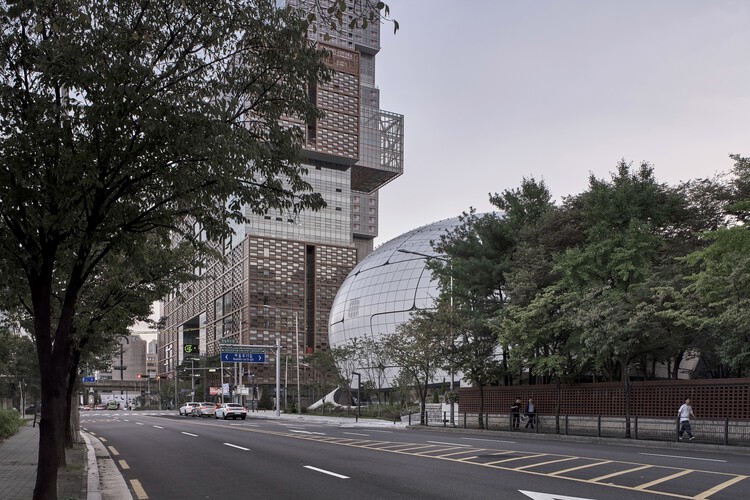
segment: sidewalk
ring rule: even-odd
[[[0,498],[7,500],[27,500],[32,499],[36,478],[39,442],[39,426],[33,427],[31,421],[27,421],[20,429],[18,433],[4,441],[0,442]],[[82,444],[76,444],[72,449],[66,450],[67,467],[58,471],[58,499],[78,499],[83,500],[87,498],[87,446]]]

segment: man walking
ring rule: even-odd
[[[534,421],[536,413],[535,407],[532,398],[529,398],[528,402],[525,409],[525,414],[528,418],[526,423],[525,428],[531,427],[533,430],[534,426]]]
[[[512,427],[511,425],[512,430],[518,429],[520,425],[520,418],[521,402],[520,398],[516,398],[515,403],[511,406],[512,422]]]
[[[689,437],[689,441],[693,441],[694,437],[691,431],[690,418],[696,418],[693,412],[690,398],[686,398],[684,404],[681,405],[678,411],[678,417],[680,421],[680,428],[678,432],[678,439],[682,440],[683,433],[686,432]]]

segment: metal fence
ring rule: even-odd
[[[514,431],[512,427],[512,416],[508,414],[483,414],[482,419],[483,426],[479,425],[479,414],[465,413],[457,414],[455,425],[462,428],[520,432],[613,438],[626,438],[626,422],[624,417],[571,415],[562,415],[558,418],[553,415],[537,414],[533,426],[526,427],[527,420],[522,420],[519,429]],[[692,430],[697,442],[721,445],[742,446],[750,446],[750,420],[726,419],[691,419]],[[675,418],[659,418],[631,416],[630,425],[630,439],[678,441],[679,421]],[[450,426],[447,414],[437,416],[433,413],[428,412],[428,425],[437,426]],[[419,424],[419,414],[415,414],[410,424]]]

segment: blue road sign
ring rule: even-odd
[[[82,378],[82,382],[86,383],[88,382],[92,382],[90,383],[96,382],[96,377],[94,376],[85,376]]]
[[[254,363],[265,363],[265,353],[221,353],[221,361],[226,362]]]

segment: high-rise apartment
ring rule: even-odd
[[[218,355],[220,343],[234,342],[249,345],[273,345],[279,338],[283,348],[282,357],[328,349],[329,313],[337,290],[352,268],[373,249],[373,241],[378,232],[378,190],[403,172],[403,116],[379,109],[379,90],[375,84],[375,59],[380,47],[380,23],[371,23],[364,29],[350,30],[345,18],[340,32],[331,32],[320,26],[309,36],[331,52],[328,63],[336,70],[332,81],[310,89],[310,96],[327,115],[314,123],[296,123],[306,131],[304,153],[309,171],[308,181],[326,200],[327,208],[317,212],[306,212],[292,219],[276,212],[258,216],[247,212],[249,222],[234,228],[236,234],[224,246],[227,264],[217,264],[203,270],[203,279],[183,287],[180,292],[165,299],[163,311],[166,321],[158,336],[158,374],[172,380],[177,366],[191,356],[184,352],[196,346],[201,356]],[[255,384],[271,384],[275,381],[274,354],[268,350],[265,364],[243,365]],[[306,6],[311,0],[294,0],[295,4]],[[288,380],[294,379],[290,369]]]

